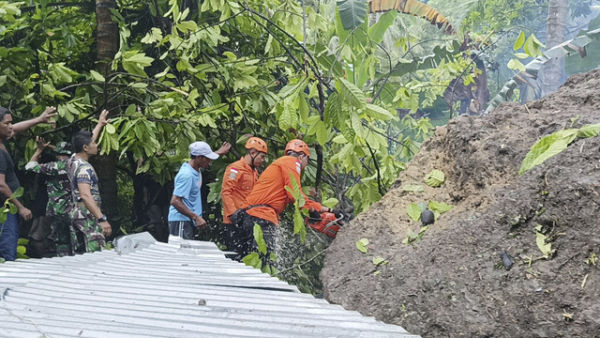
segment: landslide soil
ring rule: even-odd
[[[506,104],[484,117],[460,116],[444,127],[437,128],[434,136],[426,142],[386,195],[368,211],[359,215],[342,230],[327,251],[324,268],[321,273],[326,299],[386,322],[401,325],[411,333],[429,337],[561,337],[600,337],[600,260],[595,266],[589,258],[600,254],[600,136],[575,141],[566,150],[523,175],[518,175],[519,166],[532,145],[542,137],[565,128],[575,128],[600,121],[600,70],[574,76],[555,94],[527,105]],[[409,219],[406,210],[407,204],[432,201],[450,203],[454,208],[440,216],[419,241],[410,245],[402,243],[409,229],[418,233],[420,224]],[[544,258],[536,243],[536,225],[540,225],[555,251],[553,256]],[[446,182],[440,188],[430,188],[422,178],[434,168],[446,174]],[[500,256],[504,251],[515,260],[511,270],[504,269]],[[366,255],[357,250],[355,242],[366,237],[370,242]],[[404,192],[401,186],[418,183],[425,188],[423,192]],[[378,255],[390,262],[376,267],[371,260]]]

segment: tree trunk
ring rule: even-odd
[[[110,69],[110,63],[119,48],[119,39],[118,24],[112,20],[110,9],[112,8],[116,8],[116,0],[96,0],[97,32],[97,59],[99,62],[98,68],[102,74],[106,74]]]
[[[568,0],[550,0],[548,10],[547,32],[546,41],[546,48],[551,48],[563,42],[566,37],[566,24],[568,12]],[[563,77],[564,60],[562,59],[553,58],[552,60],[545,65],[542,80],[542,96],[545,96],[557,90],[562,83]]]
[[[110,64],[119,48],[119,39],[118,24],[112,20],[110,9],[116,7],[116,0],[96,0],[97,34],[97,53],[98,69],[100,73],[107,75],[110,70]],[[119,205],[118,198],[118,187],[116,177],[116,166],[117,158],[114,153],[106,156],[97,156],[94,160],[94,166],[98,175],[100,187],[101,187],[102,210],[106,215],[113,228],[113,234],[117,235],[120,225],[118,209]]]

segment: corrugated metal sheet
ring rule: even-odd
[[[181,241],[174,240],[168,244],[155,242],[147,233],[122,237],[114,250],[70,257],[22,260],[0,264],[0,337],[232,337],[414,337],[398,326],[385,324],[355,312],[299,292],[297,288],[252,268],[228,259],[211,242]]]

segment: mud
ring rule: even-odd
[[[399,324],[410,332],[427,337],[459,336],[506,337],[557,337],[561,336],[600,337],[600,260],[594,265],[589,257],[600,256],[600,136],[576,140],[563,152],[523,175],[517,175],[520,164],[532,145],[542,137],[558,130],[600,122],[600,70],[574,76],[555,94],[524,106],[507,103],[485,117],[461,116],[435,132],[435,136],[426,142],[386,195],[368,211],[358,216],[340,232],[328,250],[321,275],[326,299],[389,323]],[[418,233],[420,224],[409,219],[406,210],[407,204],[431,201],[450,203],[454,208],[442,215],[425,233],[421,241],[408,245],[402,243],[409,229]],[[536,225],[540,225],[556,253],[546,259],[536,244]],[[422,178],[433,169],[445,172],[446,181],[440,188],[430,188]],[[515,261],[510,271],[504,268],[500,254],[507,252]],[[364,254],[357,250],[355,242],[362,238],[369,238],[368,252]],[[406,184],[418,184],[424,187],[424,192],[404,192],[401,187]],[[376,267],[372,260],[377,255],[390,262]]]

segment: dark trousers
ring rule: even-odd
[[[7,218],[4,224],[0,224],[0,257],[4,258],[7,261],[12,261],[16,260],[16,254],[19,235],[18,215],[12,214],[7,214]]]
[[[177,236],[181,237],[183,239],[194,240],[195,238],[194,233],[195,235],[195,230],[196,226],[194,225],[192,221],[168,221],[170,235]]]
[[[275,251],[276,239],[276,225],[266,220],[252,216],[243,211],[240,216],[237,224],[233,225],[232,237],[231,241],[233,249],[230,249],[238,253],[238,257],[233,259],[240,260],[253,251],[258,251],[258,245],[254,238],[254,225],[257,224],[261,227],[263,233],[263,237],[267,245],[267,257],[271,251]]]

